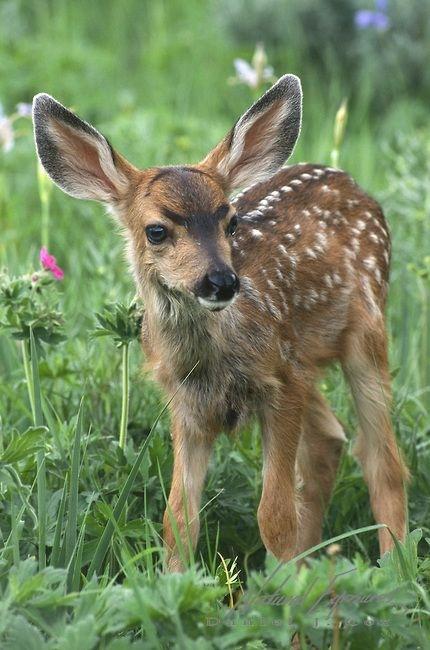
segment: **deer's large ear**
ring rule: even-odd
[[[47,94],[37,94],[33,101],[33,117],[35,138],[38,155],[44,168],[53,181],[65,192],[76,198],[91,199],[114,205],[127,193],[131,178],[138,171],[111,148],[106,138],[90,125],[71,112]]]
[[[265,179],[278,169],[292,153],[300,131],[301,119],[302,94],[300,80],[294,75],[285,75],[242,115],[230,132],[204,160],[201,165],[211,169],[220,175],[228,191]]]

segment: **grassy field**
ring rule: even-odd
[[[9,151],[0,150],[0,323],[0,646],[4,650],[168,648],[288,648],[295,631],[302,648],[430,648],[430,435],[430,130],[428,119],[430,83],[419,64],[420,42],[428,52],[430,11],[415,4],[413,19],[400,2],[391,2],[389,31],[356,34],[354,23],[355,2],[316,4],[268,1],[262,14],[261,3],[187,0],[107,2],[8,0],[0,3],[0,100],[5,116],[12,116],[18,102],[30,102],[36,92],[46,91],[96,125],[137,166],[197,161],[220,139],[259,92],[244,85],[228,85],[236,56],[251,60],[256,42],[263,39],[274,73],[294,72],[302,78],[304,93],[303,130],[292,161],[331,163],[334,118],[343,99],[348,98],[348,117],[339,163],[383,204],[394,242],[388,321],[394,396],[393,422],[412,476],[409,488],[409,535],[406,544],[379,561],[376,530],[356,531],[373,525],[366,488],[359,468],[351,453],[357,421],[343,379],[335,367],[325,378],[322,388],[345,426],[349,440],[324,528],[325,541],[342,536],[337,547],[324,547],[297,576],[294,564],[278,568],[262,547],[255,516],[261,488],[261,443],[257,425],[233,439],[221,434],[216,445],[204,494],[200,543],[189,570],[184,575],[163,574],[161,520],[173,465],[164,397],[143,371],[143,356],[136,339],[136,313],[128,308],[135,294],[123,255],[123,242],[100,205],[70,199],[38,177],[31,122],[26,116],[13,119],[15,141]],[[123,401],[122,372],[124,341],[130,356],[130,396],[126,447],[119,447]],[[58,284],[40,271],[39,250],[46,243],[66,274]],[[413,61],[406,60],[402,48],[408,33],[415,45]]]

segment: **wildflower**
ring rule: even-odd
[[[375,5],[376,11],[368,10],[360,10],[355,13],[355,24],[357,28],[362,29],[374,28],[378,31],[386,31],[390,25],[389,19],[386,13],[387,7],[387,0],[376,0]]]
[[[1,104],[0,105],[0,146],[5,153],[7,153],[13,148],[14,144],[14,133],[11,118],[6,116],[3,111]]]
[[[19,117],[23,117],[30,118],[32,115],[32,105],[28,103],[22,102],[21,102],[16,105],[16,110],[18,118]]]
[[[57,264],[56,258],[53,255],[49,254],[46,248],[42,247],[40,251],[40,256],[39,254],[40,261],[43,267],[51,272],[55,279],[60,280],[64,279],[64,272]]]
[[[234,65],[236,73],[236,77],[230,79],[230,83],[243,83],[253,89],[256,89],[266,82],[271,82],[275,80],[273,68],[267,65],[267,57],[264,48],[262,44],[257,44],[252,60],[251,65],[243,59],[234,59]]]

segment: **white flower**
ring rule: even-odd
[[[234,60],[234,65],[236,73],[235,77],[230,79],[230,83],[242,83],[253,89],[259,88],[263,84],[266,82],[271,82],[275,80],[273,68],[266,65],[267,61],[267,57],[263,47],[261,44],[257,44],[251,64],[240,58]]]
[[[31,117],[32,115],[32,105],[28,103],[22,102],[21,102],[16,105],[17,116],[22,117]]]
[[[14,144],[14,133],[11,119],[6,116],[3,111],[1,104],[0,105],[0,146],[5,153],[9,152],[13,148]]]
[[[257,73],[248,62],[242,59],[234,59],[234,65],[236,72],[236,78],[238,82],[243,83],[251,87],[251,88],[255,88],[257,84]]]

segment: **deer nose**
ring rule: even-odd
[[[217,270],[209,273],[206,276],[203,283],[205,298],[216,300],[221,302],[231,300],[239,288],[239,280],[236,274],[230,270]]]

